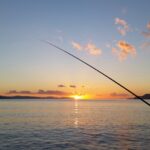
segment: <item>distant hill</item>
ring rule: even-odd
[[[140,96],[141,98],[146,99],[150,99],[150,94],[145,94],[142,96]],[[136,97],[133,99],[138,99]]]
[[[63,97],[59,98],[53,97],[43,97],[29,96],[6,96],[0,95],[0,99],[68,99],[68,97]]]

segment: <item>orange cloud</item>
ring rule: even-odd
[[[136,50],[134,46],[126,42],[126,41],[121,40],[117,42],[116,47],[115,49],[113,46],[112,50],[112,54],[113,53],[118,56],[119,60],[125,60],[128,56],[129,55],[135,56],[136,54]]]
[[[96,45],[90,42],[91,43],[88,43],[84,46],[83,46],[76,42],[72,42],[73,49],[74,48],[78,50],[84,50],[89,53],[89,54],[94,55],[96,56],[101,54],[102,52],[102,50],[101,49],[96,47]]]
[[[90,53],[88,54],[95,55],[100,55],[102,53],[101,49],[96,47],[94,44],[90,43],[88,43],[85,47],[85,49]]]
[[[129,95],[124,93],[118,93],[114,92],[109,94],[111,95],[109,96],[116,97],[129,97]]]
[[[72,44],[73,48],[77,49],[78,50],[83,50],[83,47],[78,43],[73,41]]]
[[[148,25],[146,26],[149,31],[150,29],[150,22],[146,24]]]
[[[117,28],[117,29],[119,33],[123,36],[125,36],[128,31],[129,31],[129,27],[127,22],[124,20],[119,18],[115,18],[115,24],[120,26]]]

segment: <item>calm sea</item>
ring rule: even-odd
[[[143,103],[139,101],[135,100],[102,100],[104,101],[80,100],[0,100],[0,150],[61,150],[65,149],[70,150],[111,150],[115,149],[124,150],[130,149],[135,150],[150,150],[150,108]]]

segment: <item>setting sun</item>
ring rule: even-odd
[[[82,95],[73,95],[72,97],[77,100],[80,99],[84,99]]]
[[[87,99],[90,97],[86,95],[73,95],[71,96],[70,97],[76,100],[80,100]]]

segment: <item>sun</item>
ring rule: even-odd
[[[83,99],[83,96],[81,95],[73,95],[72,97],[77,100],[82,99]]]
[[[88,99],[88,96],[86,95],[76,95],[78,94],[70,96],[72,98],[76,100],[81,100]]]

